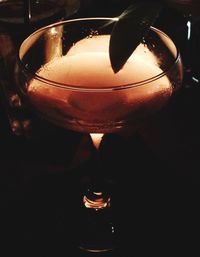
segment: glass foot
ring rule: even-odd
[[[116,234],[115,225],[113,221],[113,215],[111,205],[111,196],[107,193],[97,190],[88,189],[83,197],[82,202],[83,217],[81,227],[81,234],[79,248],[84,251],[91,252],[105,252],[114,250],[116,246]]]

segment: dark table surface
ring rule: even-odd
[[[200,173],[200,127],[199,123],[200,111],[200,90],[199,85],[189,85],[187,80],[179,92],[171,100],[167,106],[148,123],[138,134],[134,134],[124,137],[117,135],[107,135],[101,147],[101,152],[104,157],[104,169],[101,174],[109,174],[115,181],[113,201],[113,217],[116,227],[116,249],[111,252],[102,254],[108,256],[199,256],[199,231]],[[31,115],[32,129],[29,134],[21,132],[17,135],[11,131],[6,107],[3,99],[5,95],[2,90],[1,95],[0,120],[0,213],[1,219],[0,223],[2,256],[12,256],[12,253],[29,256],[89,256],[94,254],[81,251],[77,247],[81,241],[81,225],[85,223],[83,211],[79,204],[80,200],[80,178],[84,178],[83,171],[88,175],[88,162],[75,169],[68,169],[84,139],[88,140],[86,135],[58,128]],[[91,154],[90,146],[87,150]],[[6,252],[2,251],[5,246]]]

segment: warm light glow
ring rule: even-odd
[[[57,35],[57,31],[55,27],[53,27],[50,29],[52,36]]]
[[[90,133],[91,138],[93,142],[93,144],[98,151],[100,144],[102,140],[102,138],[104,134],[100,133]]]
[[[83,201],[83,202],[86,208],[94,209],[94,210],[98,211],[98,210],[110,207],[110,204],[111,198],[109,197],[106,199],[103,198],[103,194],[102,192],[98,192],[100,193],[99,197],[92,199],[89,198],[85,195],[84,194]],[[97,196],[96,193],[93,192],[93,194]]]

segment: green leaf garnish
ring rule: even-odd
[[[119,19],[114,26],[111,35],[109,48],[109,52],[112,69],[116,73],[122,68],[130,56],[148,32],[150,28],[153,24],[158,16],[162,8],[162,4],[156,1],[139,1],[129,6],[119,17]]]

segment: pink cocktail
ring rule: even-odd
[[[152,115],[161,110],[181,84],[182,78],[182,64],[178,50],[172,40],[163,32],[155,28],[151,27],[149,32],[126,62],[122,69],[115,73],[112,68],[109,56],[109,43],[113,27],[118,20],[117,18],[102,18],[85,18],[65,21],[42,28],[31,35],[23,42],[19,50],[19,60],[16,72],[18,89],[23,99],[37,115],[57,125],[70,130],[91,134],[97,149],[101,140],[102,134],[123,132],[135,130]],[[84,177],[84,189],[81,195],[84,216],[87,211],[89,216],[83,222],[85,229],[83,239],[79,245],[81,249],[93,252],[101,252],[113,249],[113,237],[115,233],[115,227],[110,219],[109,212],[112,202],[112,193],[109,188],[110,184],[103,178],[99,178],[103,172],[99,156],[97,156],[95,166],[92,170],[92,178]],[[130,29],[130,34],[135,32]],[[84,235],[90,233],[88,237]]]
[[[22,45],[20,49],[19,56],[22,65],[28,76],[26,83],[20,83],[20,87],[30,105],[39,115],[60,126],[73,130],[90,133],[109,133],[124,129],[128,127],[135,128],[151,114],[161,109],[166,103],[174,92],[180,85],[182,77],[181,68],[181,61],[175,46],[169,37],[162,32],[154,28],[151,28],[150,35],[155,42],[140,44],[130,57],[122,69],[116,73],[112,70],[109,57],[109,48],[110,32],[117,19],[102,19],[87,19],[68,21],[47,27],[38,31],[29,37]],[[73,27],[80,26],[78,29],[83,30],[86,34],[82,37],[77,39],[67,31]],[[162,52],[157,53],[157,48],[156,44],[162,44]],[[37,64],[35,65],[35,58],[37,58]],[[86,26],[85,32],[84,25]]]

